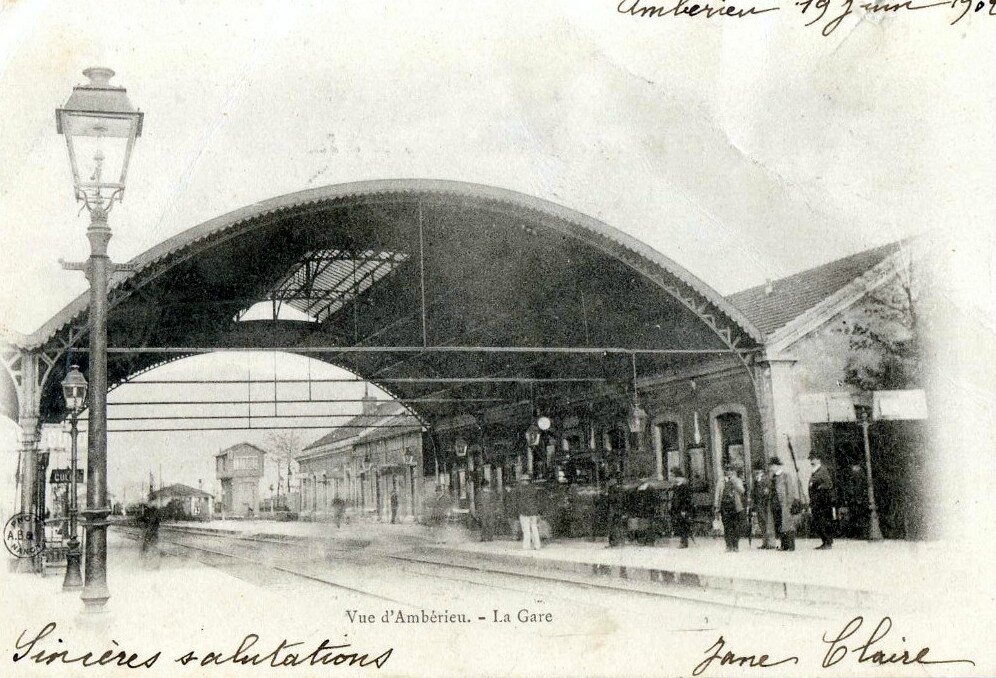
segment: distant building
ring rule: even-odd
[[[400,518],[409,520],[419,515],[423,492],[423,433],[421,423],[396,400],[381,402],[365,396],[360,414],[303,449],[296,457],[300,467],[302,515],[322,519],[330,515],[335,498],[341,498],[352,511],[373,514],[382,520],[390,518],[390,496],[397,492]]]
[[[153,491],[149,501],[158,508],[164,508],[175,502],[179,502],[184,512],[192,518],[210,519],[213,511],[213,498],[211,494],[184,484],[176,483]]]
[[[266,451],[248,442],[243,442],[227,448],[216,454],[216,474],[221,486],[220,508],[224,514],[244,516],[258,511],[261,496],[260,481],[264,475]]]

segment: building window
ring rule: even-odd
[[[250,456],[244,456],[236,457],[234,461],[234,470],[254,470],[258,469],[258,458],[254,455]]]
[[[678,468],[683,472],[687,472],[682,453],[682,428],[678,416],[666,415],[656,419],[654,430],[654,445],[662,479],[672,480],[672,470]]]
[[[737,404],[727,404],[716,408],[710,412],[710,428],[712,436],[714,469],[717,478],[721,476],[723,465],[732,464],[738,468],[738,474],[749,486],[752,466],[750,442],[747,426],[747,412],[744,406]]]

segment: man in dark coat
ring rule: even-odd
[[[811,453],[810,460],[813,470],[809,484],[809,497],[813,528],[815,532],[821,539],[821,545],[815,548],[821,550],[832,548],[834,523],[834,486],[832,476],[824,466],[821,458],[817,455]]]
[[[744,486],[741,480],[737,475],[737,467],[732,464],[725,464],[724,469],[724,476],[716,485],[714,500],[714,512],[716,516],[721,518],[726,546],[726,550],[733,552],[739,550],[739,541],[746,513],[746,503]]]
[[[772,483],[763,469],[757,469],[751,489],[750,515],[756,517],[762,540],[761,549],[772,549],[771,538],[774,531],[772,520],[771,505]],[[749,520],[748,529],[753,530],[753,526]]]
[[[859,464],[852,464],[843,482],[842,493],[842,503],[848,515],[840,517],[845,526],[844,535],[856,539],[863,539],[867,537],[869,510],[868,506],[866,473]]]
[[[693,506],[691,489],[687,479],[680,468],[673,468],[671,474],[675,486],[672,489],[671,507],[672,521],[675,533],[680,539],[680,548],[688,548],[693,510]]]
[[[340,527],[345,514],[345,502],[340,496],[336,495],[333,501],[333,514],[336,527]]]
[[[771,495],[770,508],[774,531],[780,541],[780,550],[787,551],[795,551],[795,535],[802,508],[796,487],[796,480],[785,473],[780,457],[772,456],[769,461]]]
[[[625,496],[619,478],[614,476],[608,482],[606,493],[608,512],[608,535],[609,547],[623,546],[625,543],[627,518]]]
[[[496,533],[500,510],[499,501],[497,497],[491,489],[487,480],[482,480],[480,486],[477,496],[477,506],[478,520],[481,528],[480,541],[493,541]]]
[[[398,522],[399,496],[396,488],[392,488],[390,499],[391,523],[393,524]]]

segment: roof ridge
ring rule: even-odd
[[[850,254],[783,277],[741,290],[726,297],[729,302],[738,307],[767,338],[845,287],[858,277],[887,259],[914,238],[906,238]]]
[[[869,255],[880,250],[897,249],[907,238],[852,253],[790,274],[748,287],[732,293],[725,295],[728,300],[745,293],[766,288],[770,284],[777,284],[798,277],[810,275],[820,269],[834,266],[846,261]]]

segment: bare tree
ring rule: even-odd
[[[866,391],[889,389],[918,388],[923,386],[924,370],[923,362],[924,356],[922,310],[926,279],[926,267],[919,265],[911,246],[904,242],[886,265],[892,269],[881,272],[883,277],[870,282],[857,315],[841,322],[839,329],[848,337],[851,353],[845,375],[845,382]]]
[[[277,431],[270,434],[269,445],[272,453],[277,461],[280,477],[286,481],[286,491],[289,496],[291,490],[292,467],[295,457],[302,449],[302,441],[297,433],[290,431]]]

